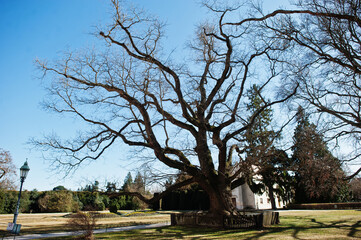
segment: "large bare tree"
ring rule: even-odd
[[[16,175],[16,168],[14,164],[13,165],[13,160],[11,155],[10,152],[4,150],[0,148],[0,189],[9,189],[13,190],[16,186],[14,178]]]
[[[232,26],[238,26],[250,22],[259,22],[265,36],[289,47],[288,55],[282,60],[287,59],[290,69],[285,75],[288,83],[297,83],[300,87],[297,96],[309,110],[313,109],[315,114],[320,115],[319,127],[323,128],[330,140],[340,147],[340,142],[345,142],[341,146],[354,149],[349,157],[345,157],[344,161],[359,166],[348,178],[354,177],[361,171],[360,160],[361,155],[359,142],[361,130],[361,118],[360,114],[361,102],[361,88],[360,84],[361,70],[361,2],[357,0],[300,0],[296,2],[294,10],[277,10],[268,14],[263,14],[259,11],[260,15],[237,22],[226,23]],[[354,144],[350,144],[351,140]]]
[[[189,44],[187,60],[170,55],[166,55],[162,48],[163,34],[163,25],[160,21],[134,9],[124,8],[117,1],[113,0],[114,13],[113,22],[109,27],[100,31],[99,36],[105,43],[103,50],[90,50],[82,52],[66,54],[63,59],[56,63],[50,64],[39,61],[39,65],[50,82],[48,86],[50,95],[46,104],[48,108],[62,114],[70,114],[76,116],[85,122],[89,128],[75,139],[64,141],[53,135],[35,143],[54,154],[55,159],[61,166],[75,167],[85,161],[98,159],[118,141],[122,142],[152,156],[160,163],[171,169],[187,173],[190,177],[167,188],[165,192],[150,200],[139,193],[130,193],[149,203],[160,198],[168,191],[196,182],[207,192],[210,198],[210,212],[214,214],[234,214],[236,209],[231,200],[231,190],[244,182],[240,165],[242,158],[232,156],[237,151],[242,152],[242,135],[251,128],[256,117],[265,109],[286,101],[295,93],[295,89],[282,98],[273,92],[282,63],[274,60],[284,48],[274,44],[272,39],[268,42],[260,38],[250,24],[239,25],[235,34],[233,27],[224,26],[224,16],[234,8],[214,11],[216,21],[203,24],[197,28],[195,39]],[[246,90],[254,84],[258,84],[267,97],[258,94],[262,102],[257,111],[248,112]]]

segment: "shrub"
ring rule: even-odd
[[[103,196],[102,196],[97,192],[92,192],[84,191],[82,192],[77,192],[75,193],[79,200],[83,205],[83,208],[81,209],[88,211],[101,211],[105,209],[106,205],[105,206],[106,200],[107,199],[104,200]]]
[[[73,212],[79,209],[79,202],[75,201],[72,193],[68,191],[53,191],[49,192],[45,192],[43,196],[39,199],[38,204],[41,212]]]
[[[72,229],[76,231],[82,231],[83,233],[82,238],[80,239],[93,240],[94,238],[93,232],[94,230],[96,225],[97,217],[97,213],[89,212],[88,213],[84,212],[77,212],[76,214],[72,215],[70,219],[67,222],[67,226]]]
[[[4,192],[5,196],[5,199],[3,207],[3,213],[14,213],[15,209],[17,203],[18,193],[17,191],[6,191]]]
[[[115,199],[113,200],[112,200],[109,206],[109,211],[113,213],[117,213],[120,208],[120,206],[117,200]]]

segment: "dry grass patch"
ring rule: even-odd
[[[51,214],[48,213],[44,214],[19,214],[17,224],[22,224],[21,233],[22,235],[27,234],[57,232],[69,231],[72,229],[67,226],[68,217],[69,213],[59,213]],[[146,216],[136,216],[122,217],[118,215],[114,214],[115,217],[109,218],[102,218],[98,219],[96,228],[106,228],[127,226],[136,225],[151,224],[155,223],[168,222],[170,221],[170,214],[157,214]],[[0,233],[4,232],[8,223],[13,221],[13,215],[7,214],[5,215],[0,215]]]

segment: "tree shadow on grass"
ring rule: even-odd
[[[197,240],[214,239],[245,239],[249,240],[254,239],[258,239],[264,237],[275,239],[279,237],[291,237],[295,239],[303,239],[306,237],[302,234],[313,236],[318,234],[323,235],[329,233],[330,238],[336,237],[331,234],[336,233],[345,238],[349,237],[354,239],[355,238],[361,237],[361,232],[359,229],[361,226],[361,220],[354,224],[353,224],[348,221],[335,221],[330,223],[326,223],[309,217],[302,217],[298,219],[293,218],[294,221],[286,222],[281,225],[275,225],[261,229],[234,229],[228,230],[211,228],[178,226],[172,226],[146,230],[139,230],[123,232],[118,235],[109,236],[101,239],[143,239],[150,240],[181,239]]]
[[[350,237],[355,237],[355,234],[360,230],[355,229],[358,227],[360,227],[361,229],[361,221],[358,221],[358,222],[354,224],[351,226],[351,230],[348,235]]]
[[[290,232],[294,239],[303,239],[299,237],[300,233],[314,230],[322,232],[327,232],[327,229],[335,229],[344,230],[346,233],[350,228],[350,232],[345,236],[351,237],[355,237],[356,233],[361,233],[357,228],[361,226],[361,220],[352,225],[348,224],[347,221],[338,221],[330,223],[325,223],[318,221],[314,218],[311,219],[307,219],[313,224],[305,225],[307,226],[302,226],[294,224],[287,224],[287,226],[274,226],[265,228],[254,236],[251,236],[247,238],[243,238],[248,240],[255,239],[265,236],[279,233],[280,234]],[[300,217],[304,222],[305,218]]]
[[[192,227],[177,227],[178,233],[173,235],[174,239],[206,239],[206,237],[209,237],[217,239],[217,237],[225,239],[229,236],[233,239],[231,235],[237,236],[242,239],[246,239],[249,240],[254,239],[258,239],[262,237],[275,235],[280,234],[291,236],[295,239],[302,239],[300,236],[301,233],[307,233],[312,234],[312,232],[318,233],[330,232],[333,228],[338,232],[343,231],[345,232],[344,236],[353,237],[359,237],[355,235],[361,231],[356,228],[361,227],[361,220],[352,225],[346,221],[335,221],[331,223],[326,223],[319,221],[314,218],[310,218],[300,217],[305,224],[301,225],[297,224],[289,223],[285,225],[275,225],[270,227],[266,227],[262,229],[234,229],[230,230],[214,229],[208,229]],[[168,229],[156,229],[161,234]],[[170,230],[172,230],[170,226]]]

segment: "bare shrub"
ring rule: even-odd
[[[80,211],[75,214],[71,216],[71,217],[67,222],[67,226],[74,230],[83,232],[83,236],[82,234],[79,239],[93,240],[94,238],[93,232],[95,228],[98,214],[95,212],[82,212]]]

